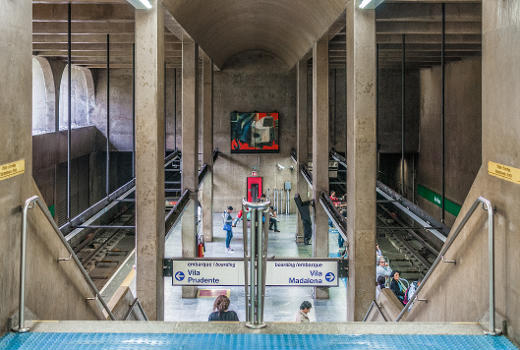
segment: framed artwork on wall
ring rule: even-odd
[[[274,153],[279,152],[279,114],[276,112],[269,113],[247,112],[231,112],[230,116],[231,126],[231,153]]]

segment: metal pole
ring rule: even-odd
[[[32,203],[34,199],[34,196],[26,200],[23,210],[22,223],[21,252],[20,271],[20,278],[19,301],[19,318],[18,329],[15,329],[17,332],[22,333],[29,331],[29,328],[25,326],[24,310],[25,306],[25,280],[26,258],[26,253],[27,221],[27,215],[28,209],[33,207]]]
[[[336,69],[333,69],[333,121],[332,125],[333,131],[333,139],[332,143],[334,148],[336,147],[336,78],[337,80],[336,73]]]
[[[256,209],[257,215],[259,215],[258,220],[258,225],[256,233],[256,237],[258,238],[258,243],[257,266],[257,281],[256,285],[257,289],[257,305],[256,324],[260,326],[263,322],[263,317],[261,311],[263,307],[262,293],[263,285],[263,237],[263,220],[264,216],[263,209]]]
[[[173,99],[174,103],[174,150],[177,151],[177,71],[178,70],[174,69],[174,83],[173,85],[174,95]]]
[[[251,208],[250,207],[251,215],[250,242],[250,304],[249,322],[252,324],[254,323],[255,315],[256,315],[255,308],[255,288],[256,284],[255,263],[255,248],[256,237],[255,233],[256,223],[256,210]]]
[[[70,222],[71,216],[71,185],[70,181],[71,173],[71,109],[71,68],[72,64],[71,49],[71,4],[69,1],[68,8],[68,75],[67,79],[68,83],[68,116],[67,139],[67,222]]]
[[[105,181],[106,189],[106,195],[109,196],[110,192],[110,44],[109,33],[106,36],[106,60],[107,80],[106,89],[107,87],[106,96],[106,156],[106,183]]]
[[[166,114],[167,108],[167,102],[166,104],[167,98],[167,89],[166,91],[167,73],[166,62],[164,62],[164,84],[163,89],[164,99],[163,103],[164,115],[164,155],[166,158],[167,152],[167,112]]]
[[[380,163],[379,140],[379,44],[376,44],[376,97],[375,95],[376,101],[376,144],[377,158],[377,162],[376,177],[378,177],[379,173]]]
[[[494,252],[494,224],[493,209],[491,203],[488,201],[484,208],[488,211],[488,245],[489,267],[489,332],[494,335],[496,334],[495,329],[495,286],[494,267],[495,263]]]
[[[445,5],[446,4],[442,3],[442,28],[441,51],[441,138],[442,148],[441,152],[442,164],[442,193],[441,206],[442,210],[441,217],[441,222],[445,224],[445,52],[446,20]]]
[[[402,34],[402,55],[401,78],[402,82],[401,97],[402,98],[401,105],[402,108],[401,113],[401,195],[405,196],[404,195],[405,189],[405,173],[404,169],[405,155],[405,96],[406,91],[405,88],[406,51],[405,44],[405,34]]]
[[[135,43],[133,43],[132,46],[132,136],[133,134],[132,141],[132,178],[136,177],[135,176],[135,94]]]

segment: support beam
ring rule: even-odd
[[[164,295],[162,269],[164,250],[164,222],[165,218],[164,199],[164,135],[163,131],[164,125],[163,91],[164,81],[164,37],[163,10],[158,0],[152,0],[152,9],[145,11],[135,10],[136,46],[135,44],[136,64],[135,70],[136,106],[136,232],[137,256],[137,294],[150,320],[162,320],[164,312]]]
[[[182,218],[182,257],[195,257],[197,250],[197,209],[198,173],[198,76],[198,45],[191,41],[185,40],[183,44],[182,94],[182,191],[187,190],[191,191],[189,204],[185,208]],[[185,298],[196,298],[197,287],[185,287],[182,287],[182,296]]]
[[[314,44],[313,51],[313,72],[312,91],[313,95],[312,134],[312,159],[313,199],[315,203],[314,210],[313,235],[313,257],[328,257],[329,253],[328,244],[328,217],[322,206],[319,203],[319,198],[322,191],[328,193],[329,189],[328,167],[329,147],[329,88],[328,41],[328,37],[324,36]],[[329,295],[327,288],[316,288],[316,293],[315,295],[317,299],[327,299]]]
[[[348,147],[347,158],[347,229],[349,248],[349,276],[347,290],[347,321],[361,321],[375,295],[374,279],[375,273],[376,203],[376,96],[376,51],[375,14],[374,10],[361,10],[357,8],[354,0],[349,0],[346,7],[347,77],[347,143]]]
[[[297,63],[297,106],[296,110],[297,114],[297,143],[296,147],[297,157],[297,169],[299,170],[308,161],[308,76],[308,60],[304,58]],[[297,171],[297,191],[300,195],[303,201],[308,200],[308,186],[306,181],[300,171]],[[297,232],[296,235],[296,242],[304,242],[304,230],[300,215],[298,210]]]
[[[202,69],[203,69],[202,76],[203,81],[202,84],[202,131],[201,135],[202,139],[202,163],[207,164],[209,170],[204,179],[202,190],[202,228],[205,242],[209,242],[213,240],[213,155],[213,64],[211,59],[206,55],[204,55]]]

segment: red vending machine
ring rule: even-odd
[[[260,199],[262,192],[262,177],[254,176],[247,178],[247,200],[250,202],[256,202],[259,197]]]

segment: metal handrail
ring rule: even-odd
[[[130,305],[130,307],[123,319],[123,320],[127,321],[135,308],[137,305],[145,321],[148,321],[148,318],[140,302],[139,298],[136,297]]]
[[[79,260],[77,256],[64,237],[52,217],[45,204],[39,197],[35,195],[26,200],[23,208],[22,225],[21,250],[20,273],[19,307],[19,322],[18,329],[12,329],[18,332],[25,332],[29,331],[29,327],[25,327],[24,311],[25,307],[25,280],[27,228],[27,218],[28,210],[34,207],[35,202],[44,214],[70,255],[73,261],[75,262],[87,283],[109,316],[111,320],[115,320],[115,317],[99,292],[97,288]]]
[[[449,240],[444,245],[436,259],[424,277],[422,282],[417,289],[413,297],[405,307],[401,311],[394,322],[399,322],[403,316],[406,310],[418,297],[420,292],[435,269],[442,260],[447,251],[455,240],[479,205],[482,204],[484,210],[486,210],[488,214],[488,244],[489,266],[489,329],[488,333],[492,335],[496,335],[495,328],[495,299],[494,266],[494,211],[491,202],[487,199],[483,197],[479,197],[471,206],[459,225],[454,231]]]
[[[380,307],[377,303],[376,300],[373,300],[368,309],[362,321],[365,322],[366,322],[370,313],[374,306],[376,306],[377,309],[380,314],[383,318],[386,323],[388,321],[386,317],[383,313]]]
[[[347,243],[348,247],[347,226],[347,222],[345,218],[338,211],[330,199],[330,198],[325,192],[321,192],[319,198],[321,204],[325,211],[325,212],[335,227],[336,227],[343,238]]]

